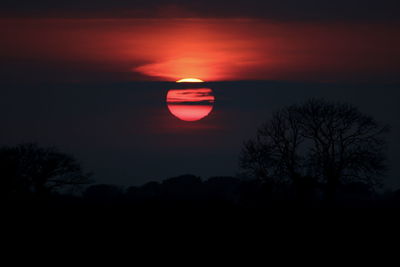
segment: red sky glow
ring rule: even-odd
[[[132,80],[174,81],[186,77],[196,77],[205,81],[263,80],[342,81],[386,80],[399,79],[400,69],[400,37],[397,25],[360,22],[343,24],[336,22],[320,22],[316,23],[296,22],[277,22],[261,19],[203,19],[0,19],[0,35],[2,39],[2,47],[0,55],[5,62],[18,62],[17,67],[10,63],[9,70],[32,72],[32,76],[38,77],[40,69],[54,70],[71,79],[89,79],[104,76],[117,79]]]

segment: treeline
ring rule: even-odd
[[[336,187],[334,199],[326,194],[327,190],[330,185],[323,180],[317,180],[312,177],[304,177],[296,182],[285,179],[262,179],[244,174],[240,177],[213,177],[206,179],[193,175],[183,175],[166,179],[160,182],[153,181],[139,186],[124,187],[108,184],[94,184],[90,174],[83,171],[79,163],[73,156],[59,152],[56,148],[44,148],[34,144],[23,144],[13,147],[0,147],[0,158],[1,196],[2,200],[10,205],[29,206],[33,205],[40,206],[63,207],[115,207],[158,208],[162,209],[175,208],[239,209],[257,208],[306,207],[320,208],[329,207],[400,207],[400,190],[387,193],[378,193],[374,184],[357,181],[342,182]]]
[[[161,209],[165,210],[174,209],[203,209],[216,210],[298,208],[400,208],[400,190],[381,193],[376,192],[373,188],[363,183],[351,183],[340,186],[334,202],[328,200],[324,197],[325,185],[321,184],[315,184],[309,187],[303,187],[299,188],[292,184],[270,184],[257,180],[240,179],[235,177],[214,177],[204,180],[194,175],[183,175],[176,177],[169,178],[160,182],[152,181],[139,186],[124,187],[110,184],[96,184],[88,186],[78,194],[53,192],[45,198],[39,198],[31,197],[29,202],[24,203],[58,207],[118,208],[149,209]]]

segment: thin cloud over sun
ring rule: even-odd
[[[199,103],[203,102],[204,103],[213,104],[215,100],[215,98],[212,94],[212,90],[208,88],[197,88],[199,89],[195,89],[173,90],[175,89],[169,90],[168,97],[168,103],[183,103],[188,102],[195,103]]]

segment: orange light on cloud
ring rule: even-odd
[[[189,82],[192,83],[204,82],[203,80],[195,78],[185,78],[178,80],[177,83]]]
[[[400,38],[398,32],[399,25],[362,23],[340,23],[320,22],[311,24],[304,22],[276,22],[258,19],[68,19],[1,19],[0,24],[0,35],[2,39],[2,47],[0,55],[6,62],[19,62],[14,66],[16,73],[25,68],[30,73],[41,69],[52,70],[59,76],[71,79],[95,79],[111,77],[118,80],[122,77],[132,80],[176,81],[184,77],[192,77],[208,81],[263,80],[339,81],[343,80],[364,81],[368,79],[384,79],[400,77]],[[50,79],[48,73],[44,72],[44,79]]]
[[[189,77],[193,76],[202,77],[202,79],[213,80],[218,80],[219,78],[226,77],[228,68],[223,66],[224,65],[221,61],[221,58],[208,59],[203,56],[199,57],[185,58],[180,58],[147,64],[134,68],[133,70],[147,75],[155,77],[160,77],[169,80],[174,80],[178,77]],[[179,57],[179,53],[175,56]],[[218,79],[215,77],[219,77]]]

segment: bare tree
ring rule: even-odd
[[[311,177],[326,185],[326,195],[328,199],[333,199],[339,184],[354,181],[359,181],[373,185],[379,184],[380,180],[385,170],[385,157],[384,153],[385,143],[384,134],[388,132],[388,126],[382,125],[369,116],[361,113],[358,109],[347,104],[333,103],[322,100],[312,99],[301,105],[294,105],[283,109],[275,113],[270,120],[258,129],[255,139],[250,140],[245,143],[240,160],[241,168],[249,174],[261,179],[284,179],[294,182]]]
[[[83,172],[79,163],[72,156],[58,152],[56,148],[42,148],[34,144],[23,144],[15,147],[4,147],[0,149],[0,171],[1,181],[3,185],[3,195],[14,196],[25,196],[30,195],[39,196],[43,196],[60,189],[64,189],[68,187],[74,187],[89,183],[89,174]]]
[[[299,149],[303,139],[300,133],[300,126],[297,115],[293,110],[293,106],[281,110],[275,113],[271,120],[262,125],[257,132],[256,138],[245,142],[243,152],[240,161],[242,169],[249,171],[253,175],[260,179],[269,181],[278,178],[296,180],[301,174],[303,165]]]
[[[382,125],[370,116],[363,114],[356,108],[347,104],[330,103],[320,100],[311,100],[297,109],[301,119],[302,136],[311,141],[312,145],[308,156],[312,173],[316,176],[323,177],[327,185],[327,190],[328,198],[333,198],[337,187],[340,183],[348,181],[358,181],[367,183],[372,185],[376,185],[380,183],[380,179],[386,170],[384,153],[385,143],[384,134],[389,131],[389,126]]]

